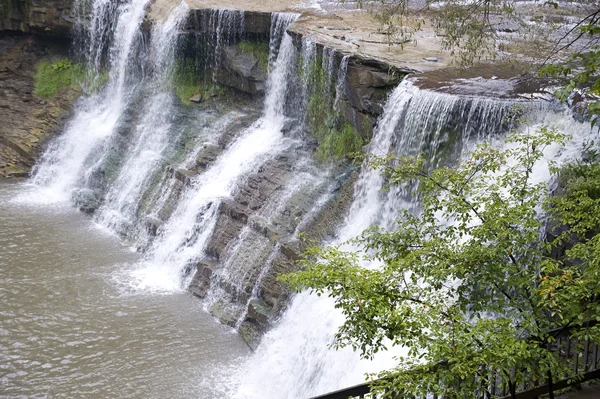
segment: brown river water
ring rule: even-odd
[[[34,204],[24,199],[32,189],[21,183],[0,181],[0,398],[226,398],[236,367],[250,351],[232,329],[219,324],[203,310],[201,302],[185,291],[164,295],[128,290],[117,276],[132,268],[139,256],[114,237],[96,226],[89,217],[66,205]]]

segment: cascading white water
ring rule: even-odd
[[[215,32],[215,36],[212,58],[212,78],[214,82],[216,79],[216,75],[221,59],[221,52],[223,45],[234,40],[239,39],[242,35],[244,27],[244,11],[220,10],[211,10],[208,25],[209,33]]]
[[[282,150],[286,144],[281,132],[284,122],[284,97],[286,93],[287,81],[295,50],[292,39],[285,31],[288,25],[295,19],[296,15],[274,14],[272,25],[272,42],[275,35],[281,38],[278,54],[268,77],[264,112],[262,117],[243,133],[226,150],[206,171],[194,178],[190,185],[182,195],[170,219],[160,228],[157,238],[148,252],[145,262],[137,269],[133,271],[133,285],[138,288],[162,291],[180,290],[187,285],[182,280],[182,271],[194,261],[204,256],[203,252],[208,239],[212,233],[221,201],[232,196],[236,189],[240,179],[274,154]]]
[[[347,74],[348,64],[350,57],[349,55],[345,55],[342,59],[340,64],[336,81],[335,96],[333,104],[333,108],[335,113],[339,115],[341,112],[341,101],[344,95],[346,76]]]
[[[137,77],[131,72],[142,43],[140,27],[150,0],[132,0],[126,3],[119,3],[107,0],[96,0],[91,3],[91,22],[89,30],[88,48],[85,55],[92,73],[98,73],[101,68],[103,51],[109,44],[109,77],[106,87],[99,92],[83,98],[77,103],[74,117],[68,122],[64,133],[53,142],[33,170],[33,183],[46,188],[44,200],[67,200],[71,197],[72,191],[80,181],[86,179],[99,161],[96,154],[103,153],[102,147],[116,130],[126,105],[131,99]],[[112,12],[115,6],[117,11]]]
[[[278,325],[264,336],[261,345],[240,371],[241,381],[236,398],[306,398],[363,382],[366,374],[394,367],[393,352],[380,353],[373,361],[360,360],[358,354],[347,348],[336,351],[328,348],[333,342],[335,332],[343,321],[343,315],[333,307],[332,299],[301,293],[294,297]],[[449,150],[452,155],[445,162],[455,159],[473,144],[503,134],[511,126],[505,121],[514,111],[510,102],[478,98],[464,98],[419,90],[409,81],[404,81],[390,95],[370,146],[370,152],[379,155],[394,153],[398,155],[413,155],[426,149],[432,168],[443,162],[442,155]],[[373,224],[388,228],[392,227],[397,211],[411,204],[396,191],[381,192],[384,180],[379,172],[363,167],[356,185],[353,203],[334,243],[342,243],[356,236]],[[578,152],[584,139],[591,136],[589,125],[580,124],[562,114],[558,115],[545,110],[542,117],[532,114],[536,119],[533,129],[541,123],[549,124],[563,131],[574,132],[576,138],[566,150],[556,147],[549,149],[549,155],[565,159]],[[536,169],[534,179],[542,181],[549,177],[541,165]],[[536,105],[537,110],[547,107]],[[449,145],[454,140],[457,146]]]
[[[341,314],[333,309],[331,300],[302,293],[294,297],[286,313],[278,326],[266,334],[260,346],[243,370],[244,377],[237,398],[301,398],[328,391],[333,387],[340,387],[350,383],[362,380],[362,372],[343,374],[336,366],[340,365],[348,371],[347,366],[358,362],[358,356],[350,350],[334,351],[327,349],[332,342],[333,333],[343,320]],[[340,237],[341,241],[361,232],[374,222],[382,179],[377,172],[364,168],[358,182],[352,207],[342,229],[345,237]],[[403,108],[410,99],[406,85],[401,85],[391,95],[372,143],[371,147],[380,155],[384,155],[390,146],[395,128],[402,114]]]
[[[142,117],[135,128],[127,157],[116,179],[107,194],[103,206],[99,209],[97,219],[99,223],[121,233],[133,220],[138,209],[142,191],[146,188],[148,180],[159,166],[170,140],[176,139],[178,133],[173,131],[172,123],[174,112],[173,106],[174,96],[172,92],[171,79],[177,44],[178,33],[189,12],[189,7],[183,2],[173,10],[166,21],[155,25],[152,31],[149,53],[151,72],[149,87],[150,94],[144,105],[141,113]]]

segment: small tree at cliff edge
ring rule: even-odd
[[[588,320],[600,320],[600,236],[595,235],[600,221],[600,203],[593,192],[600,193],[598,183],[571,188],[564,196],[549,199],[546,183],[533,183],[532,171],[548,145],[565,143],[566,137],[548,129],[542,129],[535,134],[515,133],[508,140],[512,148],[500,150],[483,143],[455,166],[427,171],[422,158],[374,159],[370,166],[380,169],[393,185],[416,184],[422,211],[417,215],[402,211],[393,230],[370,229],[351,242],[365,253],[345,252],[342,245],[309,248],[300,264],[304,270],[284,277],[293,287],[331,296],[346,318],[336,335],[336,346],[351,346],[367,359],[393,345],[407,347],[407,353],[398,359],[397,368],[383,372],[376,388],[388,398],[400,393],[413,397],[433,393],[453,398],[494,397],[494,393],[480,391],[492,385],[493,371],[509,384],[512,393],[524,379],[542,381],[562,374],[566,366],[546,347],[553,343],[556,329],[567,329],[600,342],[600,328],[587,325]],[[542,239],[545,218],[542,207],[551,212],[557,226],[569,225],[551,242]],[[575,239],[578,243],[556,256],[557,250]],[[378,268],[363,268],[363,260],[380,263]]]

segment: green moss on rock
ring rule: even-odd
[[[35,78],[35,87],[34,91],[36,95],[42,98],[47,99],[54,97],[60,89],[69,88],[78,88],[85,79],[86,75],[85,69],[82,65],[73,63],[67,59],[63,59],[52,63],[47,61],[41,61],[38,65],[37,72]]]
[[[328,81],[322,66],[321,58],[319,56],[316,61],[305,71],[301,75],[308,83],[312,90],[307,105],[307,119],[309,131],[316,139],[318,143],[316,154],[317,158],[322,161],[335,160],[340,160],[360,151],[364,143],[363,138],[356,128],[335,111],[334,99],[330,94],[333,90],[334,82]]]
[[[260,67],[265,74],[266,74],[268,70],[269,44],[265,42],[260,42],[242,41],[237,44],[238,49],[244,53],[248,54],[252,56],[257,59]]]
[[[173,79],[173,84],[176,94],[183,104],[187,105],[191,104],[193,98],[197,98],[199,102],[211,97],[219,96],[226,93],[226,89],[216,84],[210,79],[206,78],[202,72],[197,70],[193,62],[189,61],[187,62],[184,61],[177,63]]]

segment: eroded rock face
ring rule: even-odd
[[[33,32],[39,35],[65,39],[70,37],[73,25],[72,8],[73,1],[69,0],[6,0],[3,4],[3,8],[0,8],[0,31],[5,30],[10,31]]]
[[[71,105],[80,93],[73,89],[65,89],[49,100],[43,100],[34,95],[34,91],[36,64],[43,59],[61,58],[67,53],[67,48],[23,37],[2,37],[0,41],[0,122],[0,176],[9,177],[26,177],[39,156],[41,149],[50,137],[59,131],[70,111]]]
[[[379,116],[383,111],[383,107],[388,93],[398,84],[399,80],[398,76],[388,72],[381,66],[374,66],[352,58],[348,65],[346,79],[346,93],[351,106],[359,112]]]
[[[257,171],[246,178],[234,197],[221,203],[215,229],[207,246],[207,254],[212,257],[212,261],[203,261],[196,266],[196,273],[189,288],[193,294],[209,301],[209,311],[224,324],[237,327],[241,335],[251,348],[255,348],[264,334],[285,308],[290,293],[286,285],[277,278],[281,275],[296,270],[298,260],[304,244],[297,239],[297,234],[302,231],[311,242],[323,240],[334,233],[352,199],[354,178],[356,174],[351,170],[346,171],[336,182],[328,181],[319,189],[307,187],[289,195],[289,184],[296,177],[294,167],[296,149],[266,161]],[[317,199],[325,195],[327,199],[323,205],[315,208]]]
[[[240,11],[243,15],[243,24],[240,28],[241,31],[246,38],[251,38],[255,39],[262,38],[268,40],[271,23],[271,12],[251,11],[245,10],[247,11]],[[213,34],[214,32],[208,31],[211,27],[209,22],[211,18],[211,13],[214,9],[204,8],[191,9],[190,15],[186,24],[185,29],[196,33],[207,34],[205,33]]]
[[[217,83],[253,95],[263,95],[265,90],[266,74],[261,67],[257,58],[250,54],[242,52],[237,45],[226,47],[223,51],[221,63],[219,68],[215,76]]]

